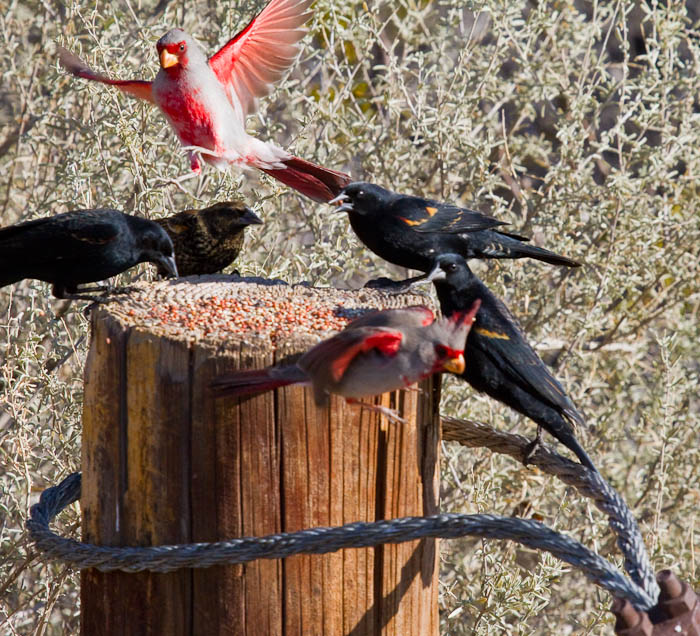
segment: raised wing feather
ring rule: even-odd
[[[299,50],[298,42],[307,31],[302,26],[312,14],[308,9],[313,0],[272,0],[269,4],[240,32],[209,59],[210,66],[227,91],[229,100],[235,108],[240,104],[240,116],[242,120],[255,109],[255,98],[267,95],[270,91],[273,83],[279,80],[284,73],[292,64]]]
[[[151,89],[152,85],[151,81],[139,80],[114,80],[93,70],[80,58],[61,46],[57,46],[59,61],[62,66],[69,72],[78,77],[114,86],[128,95],[154,103]]]
[[[300,358],[297,365],[312,376],[321,373],[327,373],[336,383],[340,380],[353,360],[359,355],[375,349],[388,357],[396,354],[400,347],[403,336],[400,331],[379,327],[358,327],[344,330],[335,336],[321,343],[309,351]]]

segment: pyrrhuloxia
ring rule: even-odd
[[[212,385],[217,394],[243,396],[297,383],[312,385],[316,404],[323,405],[331,394],[337,394],[351,401],[407,387],[435,373],[446,371],[461,373],[465,367],[463,351],[464,343],[480,304],[477,299],[468,311],[456,313],[450,318],[436,319],[429,308],[420,306],[380,311],[357,319],[336,335],[320,343],[301,356],[294,365],[274,366],[260,370],[242,371],[219,377]]]
[[[201,169],[200,159],[221,169],[233,164],[256,167],[296,190],[317,201],[327,201],[336,195],[351,179],[345,174],[327,169],[294,156],[272,143],[262,141],[248,134],[245,129],[245,117],[255,110],[255,98],[269,94],[271,84],[278,80],[294,60],[299,49],[298,42],[306,31],[302,26],[312,14],[308,9],[313,0],[273,0],[248,25],[209,59],[192,37],[180,29],[172,29],[156,43],[161,67],[153,82],[138,80],[113,80],[91,69],[85,62],[62,47],[58,47],[60,63],[75,76],[115,86],[126,94],[152,102],[159,107],[189,153],[191,169],[198,173]]]

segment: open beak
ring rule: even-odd
[[[165,69],[173,66],[179,64],[179,58],[175,55],[170,53],[167,49],[163,49],[160,54],[160,63],[161,67]]]
[[[163,275],[167,275],[170,277],[178,278],[178,272],[175,259],[171,256],[166,256],[160,255],[156,260],[159,267],[159,272]]]
[[[334,204],[339,206],[335,212],[344,212],[353,211],[353,206],[349,196],[344,193],[342,193],[337,196],[329,201],[328,200],[328,204],[334,205]]]
[[[465,368],[465,361],[464,356],[461,352],[457,357],[450,358],[443,364],[443,369],[448,372],[460,375],[464,372]]]
[[[438,263],[434,267],[431,271],[425,278],[423,282],[431,282],[437,280],[442,280],[446,279],[446,275]]]

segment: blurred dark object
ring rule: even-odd
[[[700,636],[700,606],[697,595],[688,583],[679,580],[671,570],[663,570],[657,574],[657,580],[661,589],[658,603],[647,612],[636,610],[629,601],[615,598],[611,610],[616,617],[615,633],[619,635],[632,636]]]

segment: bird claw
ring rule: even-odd
[[[362,409],[368,410],[379,413],[384,416],[390,421],[396,422],[404,425],[407,421],[399,415],[397,411],[388,407],[382,405],[370,404],[350,398],[346,398],[346,403],[352,405],[356,406]]]
[[[115,287],[111,288],[106,291],[105,296],[112,295],[124,295],[132,293],[138,290],[138,288],[134,286],[122,286],[120,287]]]
[[[388,293],[396,294],[406,292],[410,287],[410,285],[406,285],[406,281],[395,281],[385,277],[382,277],[370,280],[363,286],[366,288],[374,289]]]
[[[542,437],[542,428],[538,426],[536,437],[525,447],[523,455],[523,465],[527,467],[532,461],[536,452],[543,446]]]

